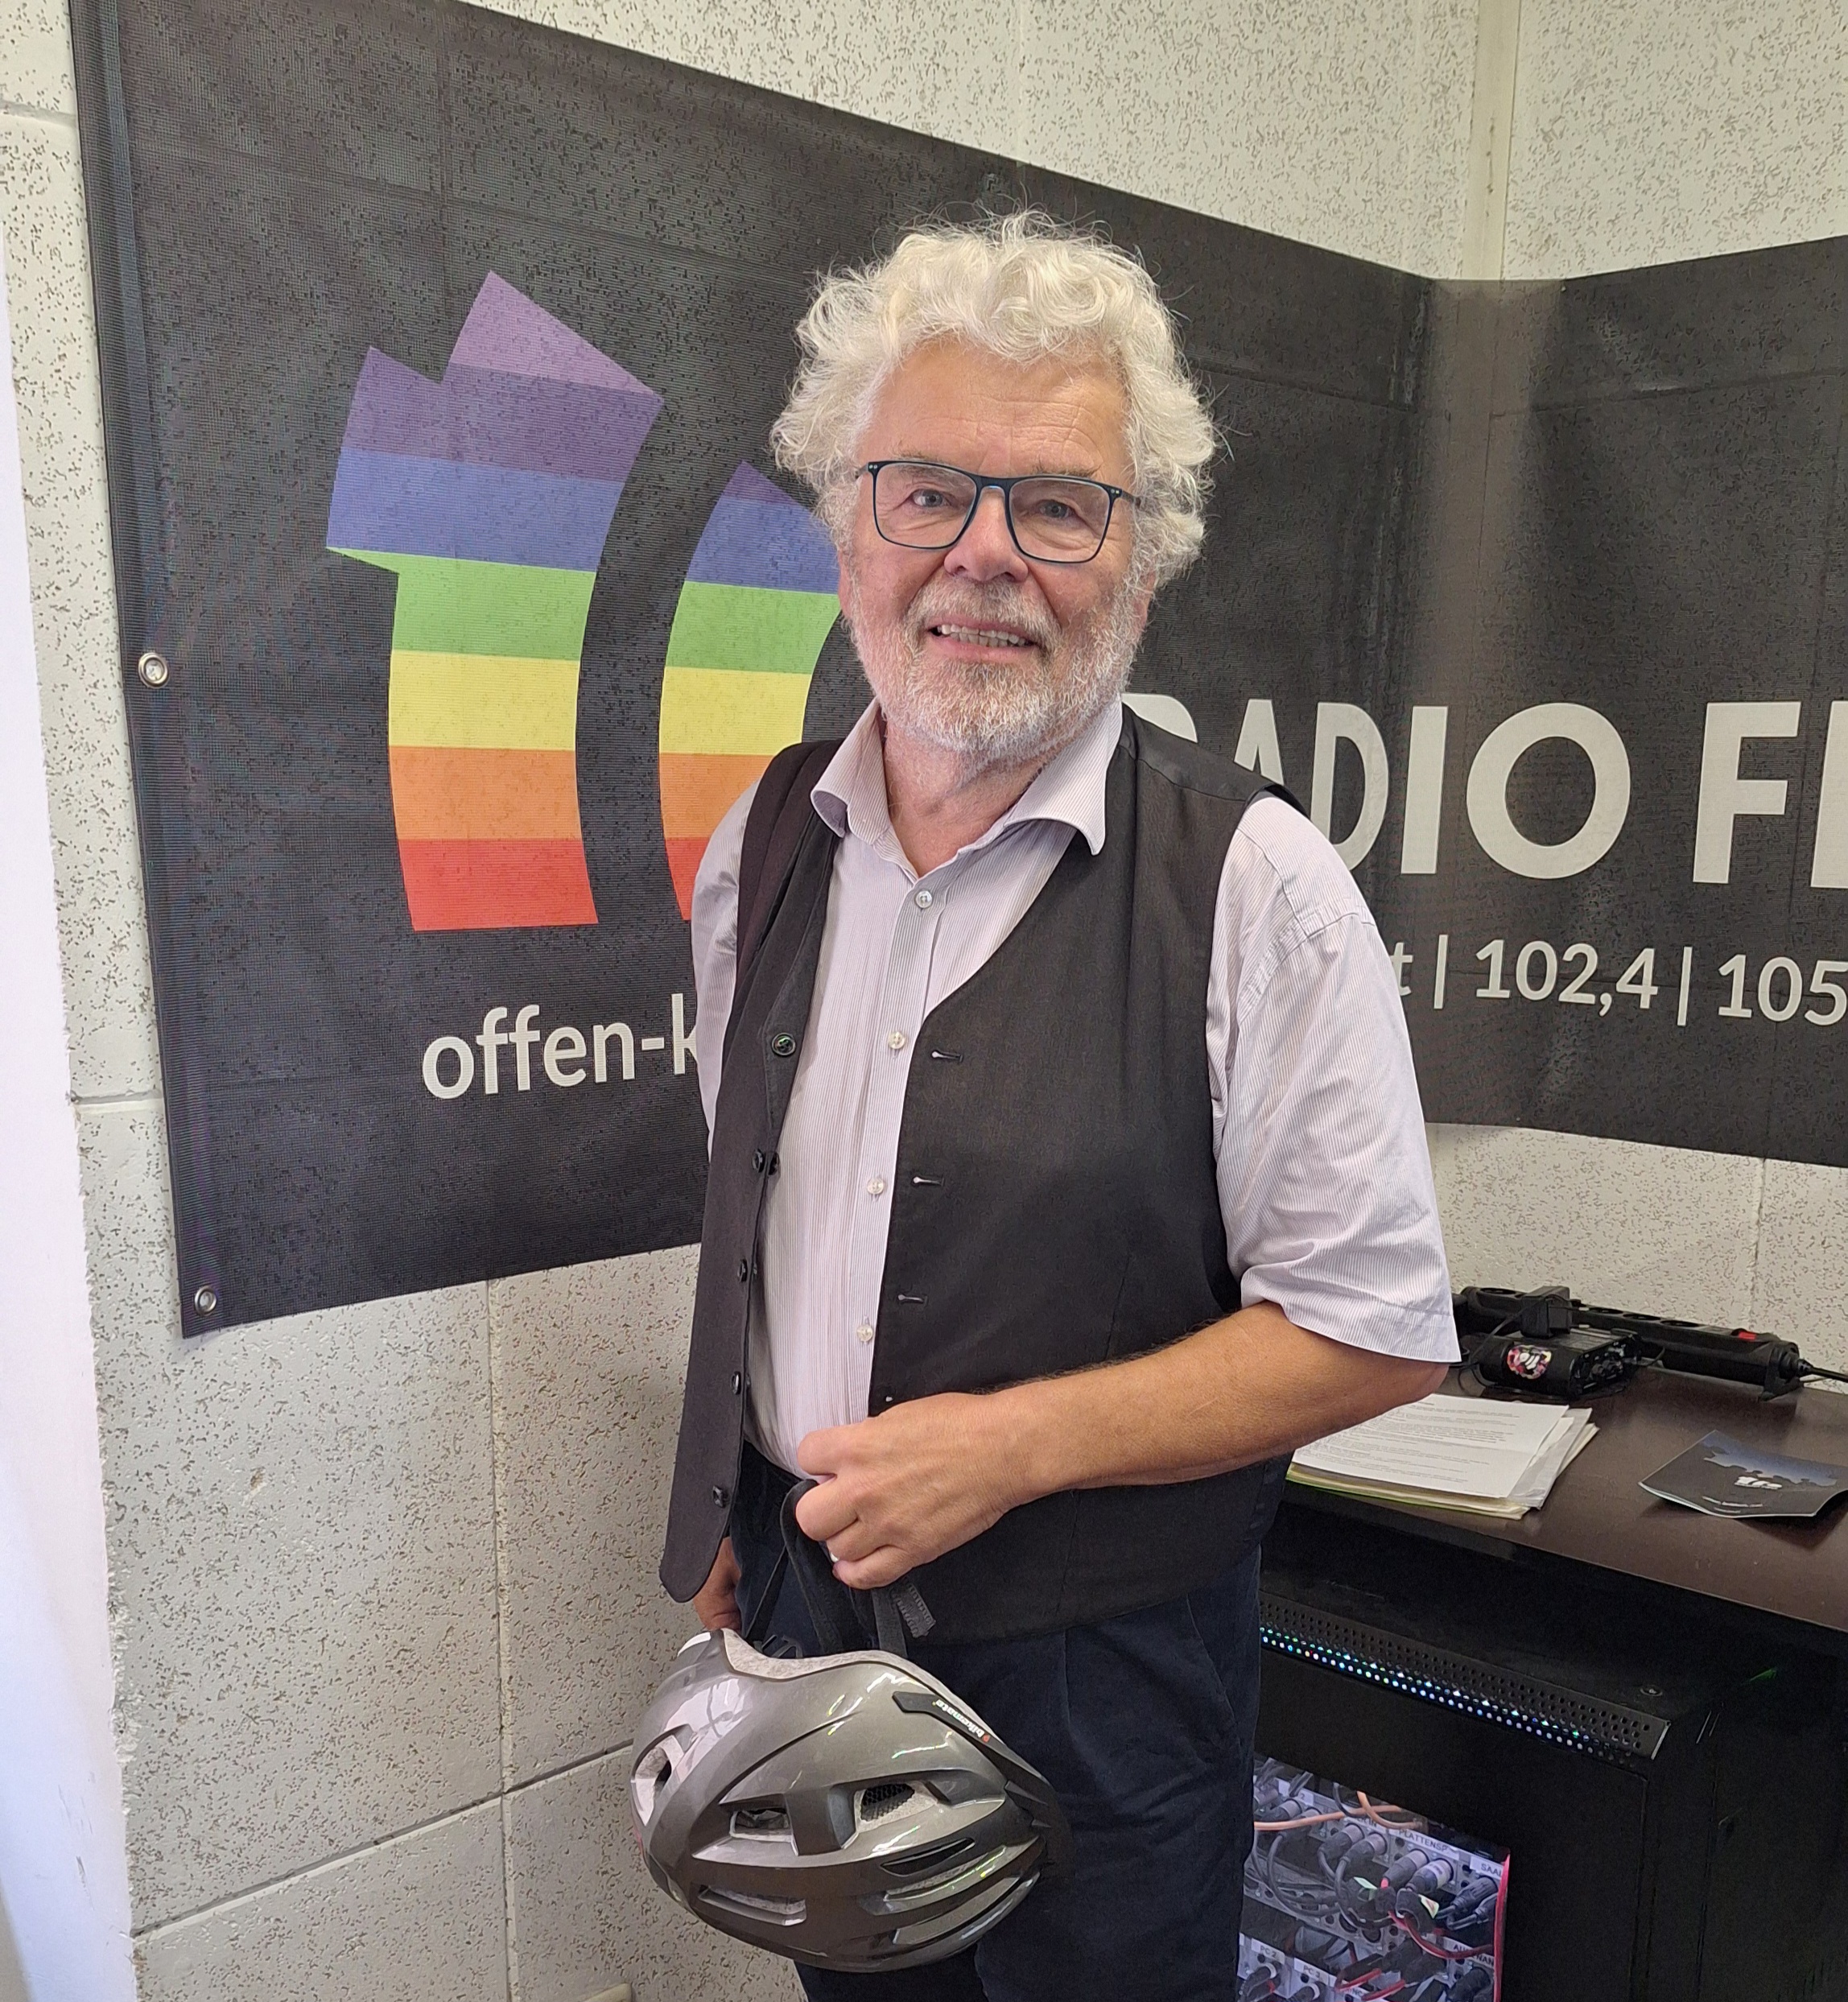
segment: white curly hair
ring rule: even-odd
[[[1192,563],[1202,542],[1208,463],[1217,443],[1203,397],[1182,357],[1174,317],[1143,263],[1090,231],[1029,209],[966,225],[932,222],[912,229],[885,260],[826,275],[796,332],[802,357],[787,403],[770,434],[778,462],[812,489],[819,514],[839,542],[844,539],[853,505],[856,445],[889,374],[920,345],[945,338],[1023,364],[1052,354],[1096,357],[1116,370],[1125,393],[1127,445],[1140,505],[1134,510],[1136,576],[1151,587],[1168,580]]]

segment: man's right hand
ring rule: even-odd
[[[722,1540],[706,1583],[694,1597],[693,1606],[703,1627],[709,1632],[724,1628],[741,1631],[742,1623],[735,1591],[741,1575],[729,1537]]]

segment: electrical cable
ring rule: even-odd
[[[1355,1789],[1361,1809],[1367,1818],[1381,1827],[1403,1832],[1425,1833],[1428,1825],[1425,1818],[1389,1803],[1375,1804],[1365,1792]],[[1400,1820],[1388,1818],[1389,1815],[1404,1815],[1405,1818]]]
[[[1402,1914],[1396,1913],[1392,1916],[1392,1923],[1409,1935],[1423,1950],[1434,1957],[1447,1962],[1460,1962],[1476,1959],[1485,1950],[1482,1947],[1460,1947],[1454,1950],[1441,1945],[1421,1931]]]

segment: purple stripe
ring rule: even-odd
[[[745,500],[798,507],[801,505],[747,462],[740,463],[723,490],[726,498]]]
[[[330,509],[329,547],[595,572],[620,494],[621,484],[347,449],[340,454]]]
[[[651,394],[452,365],[441,383],[434,383],[376,349],[369,352],[355,391],[344,441],[344,448],[620,483],[626,477],[662,404]]]
[[[487,275],[459,335],[451,357],[451,365],[460,365],[651,394],[646,385],[493,272]]]
[[[687,581],[831,593],[838,587],[838,562],[831,540],[808,512],[778,494],[779,505],[771,506],[759,501],[721,497],[716,503],[695,552],[687,575]]]

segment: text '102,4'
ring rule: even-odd
[[[1487,1001],[1520,1001],[1586,1007],[1602,1019],[1620,1005],[1644,1014],[1656,1005],[1673,1009],[1677,1026],[1686,1026],[1691,1007],[1730,1020],[1764,1019],[1776,1023],[1800,1020],[1825,1029],[1848,1020],[1848,959],[1817,958],[1808,968],[1788,955],[1772,956],[1755,964],[1743,953],[1735,954],[1713,970],[1720,999],[1710,1011],[1697,986],[1696,948],[1688,945],[1660,956],[1653,946],[1603,959],[1596,946],[1582,940],[1560,947],[1536,939],[1512,948],[1507,939],[1493,939],[1473,952],[1473,966],[1453,948],[1451,934],[1439,933],[1429,960],[1429,981],[1415,980],[1420,958],[1401,940],[1389,955],[1402,998],[1422,998],[1436,1010],[1461,997]],[[1600,968],[1627,960],[1615,977],[1599,981]]]

